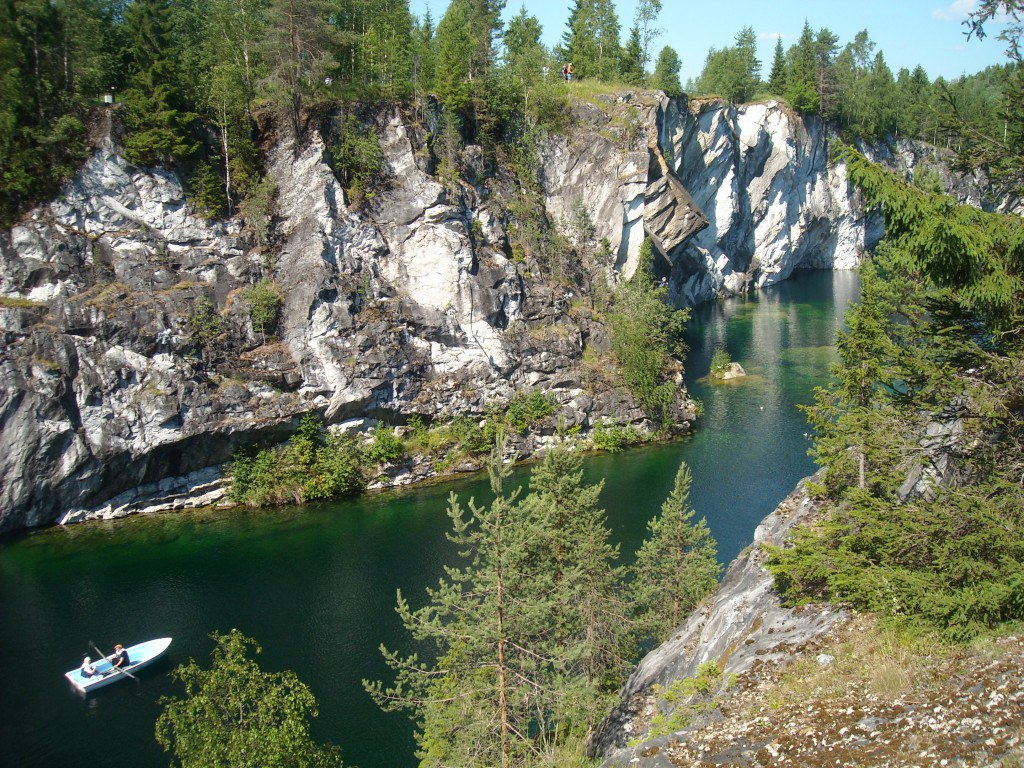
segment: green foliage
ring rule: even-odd
[[[720,50],[710,49],[704,68],[698,80],[698,87],[701,92],[718,94],[731,101],[742,102],[749,100],[760,88],[760,62],[756,57],[757,39],[752,27],[744,27],[737,36],[735,46]]]
[[[517,391],[509,401],[504,416],[504,422],[513,429],[520,434],[524,434],[534,425],[552,415],[554,411],[554,401],[551,396],[538,390],[534,390],[529,392]]]
[[[253,506],[303,502],[336,497],[357,492],[363,487],[359,449],[350,435],[324,435],[321,420],[314,413],[307,413],[302,419],[296,433],[285,445],[278,448],[255,451],[239,450],[234,456],[228,472],[231,481],[230,496],[234,501]]]
[[[688,501],[692,478],[688,467],[683,461],[677,473],[673,489],[662,507],[661,514],[648,523],[649,536],[641,546],[632,569],[633,575],[632,583],[639,636],[642,641],[651,638],[658,642],[664,640],[716,584],[722,568],[717,559],[717,547],[704,518],[693,522],[695,513]]]
[[[194,201],[199,213],[208,218],[218,218],[226,214],[228,202],[225,196],[223,183],[213,163],[208,160],[203,160],[196,167],[189,181],[189,192]]]
[[[596,424],[590,434],[591,440],[596,448],[613,453],[621,451],[624,447],[644,440],[644,436],[635,428],[631,425],[625,425],[602,422]]]
[[[669,46],[665,46],[659,53],[651,83],[652,87],[660,89],[665,92],[667,96],[672,97],[682,96],[683,90],[679,78],[679,74],[681,67],[681,62],[676,51]]]
[[[573,63],[576,77],[582,79],[595,79],[607,82],[615,81],[619,74],[620,49],[619,36],[620,26],[612,0],[576,0],[570,12],[560,54],[565,61]]]
[[[131,73],[128,86],[123,95],[126,135],[123,141],[125,156],[132,162],[143,165],[169,164],[174,160],[185,158],[195,153],[196,145],[188,135],[187,127],[194,115],[188,111],[179,84],[182,79],[177,69],[172,44],[171,7],[167,0],[136,0],[125,9],[125,28],[128,38],[127,56]]]
[[[272,333],[276,328],[283,300],[280,289],[275,283],[266,279],[262,279],[245,292],[245,299],[249,307],[250,320],[254,331],[262,336],[265,344],[267,333]]]
[[[682,351],[682,334],[689,315],[688,310],[674,310],[666,304],[667,288],[656,284],[651,268],[651,246],[649,240],[645,240],[638,268],[632,279],[617,288],[609,321],[611,327],[612,347],[623,379],[649,417],[667,427],[671,411],[679,392],[678,386],[668,377],[674,356]]]
[[[699,665],[695,676],[676,680],[666,688],[656,685],[651,689],[657,700],[657,710],[652,718],[648,736],[652,738],[669,735],[683,729],[693,720],[694,716],[711,708],[713,705],[710,699],[723,684],[722,669],[716,661],[708,661]],[[670,705],[671,709],[667,715],[662,710],[662,704]]]
[[[402,442],[395,436],[394,429],[380,422],[375,430],[373,441],[364,450],[364,457],[373,464],[391,464],[401,459],[404,454]]]
[[[231,766],[235,768],[254,768],[274,765],[313,768],[342,765],[337,748],[316,743],[311,737],[309,720],[317,716],[317,703],[309,688],[291,672],[265,673],[249,655],[262,652],[257,643],[234,628],[227,635],[215,633],[211,636],[215,643],[210,669],[202,668],[193,660],[176,668],[171,674],[186,687],[184,698],[165,697],[160,700],[163,710],[156,723],[156,739],[165,751],[171,753],[175,764],[184,768],[206,768],[210,766]]]
[[[519,490],[508,495],[503,488],[507,473],[493,458],[490,471],[496,500],[486,508],[470,500],[468,514],[453,493],[448,507],[454,530],[449,536],[460,548],[461,565],[449,565],[437,587],[428,591],[428,603],[415,611],[399,594],[398,611],[411,635],[422,647],[426,661],[417,656],[404,658],[383,648],[385,659],[397,674],[394,686],[364,682],[382,708],[410,710],[416,718],[420,760],[425,764],[472,766],[544,765],[545,755],[576,753],[597,714],[607,705],[603,692],[613,690],[622,680],[621,640],[625,621],[616,592],[620,574],[602,511],[596,505],[601,486],[584,486],[578,458],[554,449],[533,474],[530,494],[517,504]]]
[[[42,198],[53,196],[61,182],[67,180],[88,155],[85,122],[101,91],[108,89],[113,71],[112,50],[104,31],[110,27],[110,8],[99,0],[65,0],[61,3],[21,0],[0,4],[0,225],[8,226],[17,214]]]
[[[643,85],[645,80],[644,65],[644,54],[641,39],[641,34],[638,26],[634,26],[630,32],[630,36],[622,50],[619,68],[619,77],[625,83],[638,86]]]
[[[365,201],[373,198],[384,179],[387,166],[375,126],[364,127],[356,117],[350,114],[346,117],[341,135],[332,149],[333,167],[346,191],[349,204],[357,207]]]
[[[276,197],[276,184],[272,178],[266,177],[251,187],[247,195],[240,205],[240,212],[258,245],[267,245]]]
[[[1018,218],[986,214],[912,187],[849,151],[845,152],[851,180],[863,190],[867,202],[886,212],[887,239],[863,272],[861,302],[847,316],[848,330],[838,337],[840,362],[830,388],[819,390],[809,416],[815,430],[814,455],[827,468],[820,491],[829,497],[833,513],[820,526],[800,532],[791,547],[774,553],[770,563],[778,585],[790,600],[830,598],[882,613],[898,623],[937,629],[960,641],[1024,616],[1024,533],[1020,511],[1024,505],[1019,479],[1023,470],[1024,425],[1021,420],[1024,310],[1020,258],[1024,227]]]
[[[202,294],[193,303],[192,312],[188,319],[191,342],[201,349],[205,357],[214,347],[224,330],[223,320],[212,301]]]
[[[723,345],[716,348],[712,358],[710,368],[712,378],[721,378],[726,371],[730,368],[732,362],[727,349]]]

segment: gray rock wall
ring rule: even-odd
[[[462,412],[474,414],[522,389],[539,388],[552,394],[565,424],[586,426],[605,416],[642,425],[646,421],[627,391],[614,381],[597,383],[580,369],[584,346],[607,336],[598,323],[574,308],[565,287],[548,280],[536,264],[514,261],[506,234],[507,212],[489,196],[486,178],[453,193],[429,173],[429,151],[397,109],[372,117],[389,170],[388,184],[358,210],[351,208],[332,170],[325,140],[315,132],[299,148],[286,141],[271,150],[267,170],[278,186],[270,246],[258,247],[239,220],[212,224],[193,214],[177,177],[169,171],[133,167],[108,137],[54,203],[36,209],[0,239],[0,372],[0,531],[209,502],[223,493],[218,470],[236,448],[251,441],[277,442],[289,433],[299,415],[314,408],[333,422],[366,416],[400,422],[412,412],[428,419]],[[657,151],[648,146],[663,100],[650,95],[633,117],[635,130],[599,145],[602,117],[571,147],[552,144],[551,167],[581,167],[590,157],[585,175],[547,195],[548,214],[556,220],[576,201],[578,190],[596,190],[594,216],[604,236],[626,244],[621,266],[636,256],[648,209],[659,214],[651,230],[670,243],[701,222],[697,211],[677,219],[668,212],[691,204],[685,192],[656,161]],[[278,285],[284,301],[275,339],[266,344],[249,323],[245,292],[261,278]],[[192,316],[200,299],[213,303],[223,321],[217,343],[203,350],[193,340]],[[596,146],[620,159],[610,165],[590,151]],[[464,163],[472,166],[476,148],[466,147]],[[608,204],[621,210],[610,219],[602,213]]]
[[[829,163],[827,135],[822,123],[815,118],[801,119],[776,102],[729,106],[717,101],[680,101],[672,103],[664,126],[663,145],[671,151],[676,172],[711,224],[672,253],[671,288],[680,303],[700,303],[724,292],[739,292],[784,281],[796,268],[855,269],[867,249],[882,236],[880,219],[864,216],[859,200],[847,184],[844,165]]]

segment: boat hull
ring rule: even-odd
[[[108,656],[94,663],[98,674],[88,677],[83,676],[80,668],[71,670],[65,673],[65,678],[79,691],[84,693],[113,684],[121,680],[130,679],[129,675],[113,667]],[[165,653],[172,642],[172,638],[159,638],[142,643],[127,648],[130,664],[125,668],[125,672],[132,673],[147,666],[158,659]]]

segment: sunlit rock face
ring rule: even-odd
[[[865,216],[856,194],[848,187],[844,164],[829,163],[826,132],[821,122],[813,118],[801,119],[775,101],[738,106],[715,101],[676,101],[666,117],[663,143],[671,154],[676,172],[710,222],[707,228],[688,240],[673,257],[672,288],[680,303],[697,303],[724,292],[738,292],[783,281],[795,268],[855,268],[865,252],[881,235],[881,220]]]
[[[580,367],[585,344],[607,351],[607,330],[587,313],[571,312],[582,286],[569,291],[529,258],[513,258],[501,180],[483,174],[479,147],[462,147],[459,162],[470,181],[447,189],[438,178],[427,136],[393,108],[370,117],[363,128],[376,131],[387,167],[388,182],[360,207],[351,206],[330,165],[329,137],[314,128],[299,145],[285,139],[270,150],[266,163],[277,190],[269,245],[259,246],[241,219],[211,223],[195,213],[175,172],[132,166],[108,137],[57,199],[31,212],[14,229],[0,234],[0,372],[0,530],[210,503],[225,493],[219,470],[241,444],[283,440],[302,413],[315,409],[332,422],[365,417],[399,423],[414,413],[428,420],[458,413],[474,415],[524,389],[548,391],[562,424],[587,428],[599,417],[643,425],[645,417],[621,382],[608,382],[595,392]],[[656,138],[667,101],[657,94],[633,94],[591,112],[569,143],[551,139],[545,166],[547,216],[558,224],[581,198],[601,237],[614,244],[609,262],[585,266],[614,280],[634,269],[645,229],[671,248],[704,224],[684,189],[658,159]],[[274,338],[266,339],[250,325],[246,292],[262,278],[273,282],[283,299]],[[201,301],[215,308],[222,324],[216,343],[203,349],[194,340],[193,320]]]

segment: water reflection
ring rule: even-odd
[[[269,670],[292,669],[309,684],[321,705],[314,736],[340,744],[347,763],[364,766],[414,766],[412,730],[403,716],[380,713],[363,691],[359,681],[388,674],[377,648],[382,642],[402,653],[410,646],[393,608],[398,588],[416,605],[453,557],[444,510],[450,488],[487,503],[486,480],[472,477],[459,482],[298,509],[171,515],[42,531],[0,544],[0,751],[4,766],[134,766],[166,763],[152,735],[160,696],[178,692],[165,671],[191,657],[206,659],[212,646],[207,634],[236,627],[258,639],[265,649],[259,662]],[[806,455],[805,424],[795,405],[810,402],[812,387],[825,381],[839,315],[833,297],[841,307],[857,294],[855,276],[842,273],[806,274],[755,298],[728,300],[696,309],[689,331],[688,384],[707,409],[697,432],[683,441],[591,458],[584,468],[589,481],[606,480],[601,500],[625,559],[636,550],[669,490],[681,459],[693,468],[692,505],[708,520],[724,561],[733,558],[751,539],[755,526],[813,465]],[[74,695],[61,675],[87,654],[89,640],[104,645],[166,635],[175,637],[169,656],[138,685],[112,686],[83,701]],[[701,382],[719,342],[755,376],[741,386],[716,386]],[[528,473],[521,469],[512,484],[524,482]]]

